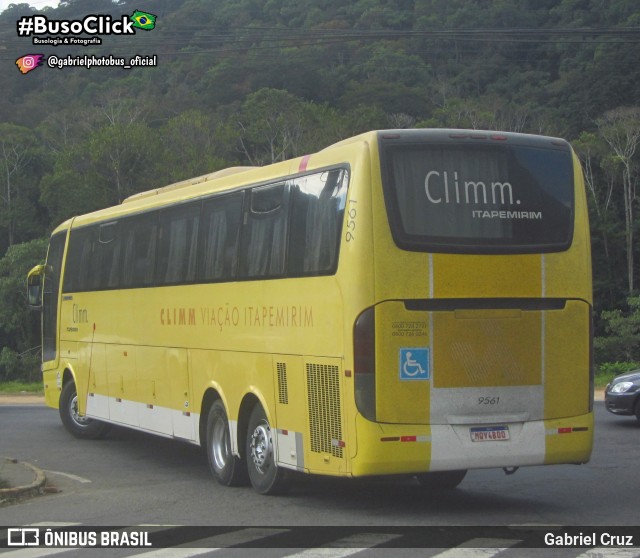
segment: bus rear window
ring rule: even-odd
[[[394,239],[400,247],[411,250],[441,252],[486,253],[550,252],[566,249],[570,245],[573,227],[573,171],[571,154],[568,147],[559,148],[516,145],[455,145],[405,143],[382,147],[383,187]]]

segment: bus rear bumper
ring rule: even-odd
[[[413,473],[450,470],[514,467],[549,464],[572,463],[584,463],[589,460],[593,439],[593,414],[588,414],[581,416],[554,420],[485,425],[470,424],[422,425],[400,425],[373,423],[357,416],[357,452],[351,463],[351,472],[353,476]]]

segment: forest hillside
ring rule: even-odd
[[[233,165],[260,165],[308,153],[356,133],[377,128],[448,127],[528,132],[565,137],[581,157],[587,183],[592,234],[597,361],[605,368],[618,371],[640,364],[640,63],[640,7],[637,0],[273,0],[119,0],[65,0],[55,8],[33,9],[27,4],[12,4],[0,17],[0,380],[38,378],[37,316],[25,309],[25,278],[28,268],[43,260],[49,231],[71,216],[115,204],[131,194]],[[109,14],[113,22],[136,11],[155,15],[153,29],[136,28],[135,35],[102,35],[98,45],[91,34],[80,34],[86,44],[34,44],[34,36],[21,36],[18,22],[27,15],[42,14],[50,20],[81,20],[91,14]],[[153,57],[155,67],[39,67],[23,74],[15,63],[20,57],[33,52],[49,56]]]

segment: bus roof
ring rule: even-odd
[[[478,141],[484,139],[506,138],[528,142],[542,141],[543,137],[515,133],[477,130],[443,129],[391,129],[369,131],[340,141],[324,148],[317,153],[259,167],[243,166],[231,167],[150,190],[134,194],[124,199],[121,204],[109,207],[69,219],[57,227],[54,232],[68,229],[74,226],[89,224],[143,211],[166,203],[186,201],[217,192],[222,192],[270,181],[286,176],[303,172],[308,167],[310,171],[313,167],[312,160],[314,155],[360,143],[374,143],[380,135],[384,139],[401,139],[405,140],[418,139],[464,141]],[[563,140],[556,138],[543,138],[547,141],[568,145]]]
[[[313,154],[259,167],[231,167],[132,195],[124,199],[122,203],[69,219],[58,226],[54,232],[105,220],[116,219],[125,215],[138,213],[168,203],[186,201],[218,192],[231,191],[238,188],[265,183],[287,176],[301,172],[309,165],[309,171],[314,167],[309,162]],[[364,141],[376,135],[375,131],[347,139],[325,148],[317,153],[325,153],[329,150]]]

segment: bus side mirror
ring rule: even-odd
[[[27,301],[29,306],[33,309],[41,310],[42,306],[42,286],[45,269],[45,265],[38,265],[31,269],[27,278]]]

